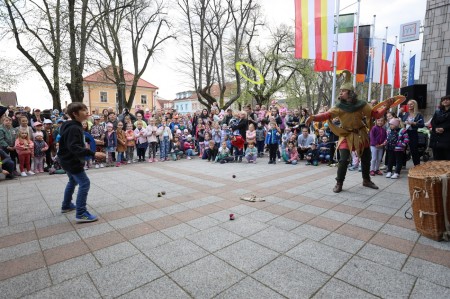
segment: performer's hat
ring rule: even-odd
[[[343,72],[342,70],[341,76],[345,75],[344,83],[341,85],[340,89],[343,90],[349,90],[354,91],[354,87],[351,82],[351,74],[348,70],[344,70]]]

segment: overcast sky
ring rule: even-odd
[[[387,25],[388,27],[388,43],[394,43],[401,24],[419,20],[423,23],[425,16],[426,0],[361,0],[361,12],[360,25],[373,24],[373,15],[376,14],[376,23],[375,27],[376,37],[384,38]],[[159,87],[159,96],[168,99],[174,99],[177,92],[192,89],[187,82],[187,78],[177,70],[180,66],[176,62],[180,46],[175,40],[165,45],[164,49],[148,67],[142,78]],[[20,104],[43,108],[51,107],[51,98],[42,80],[37,74],[25,76],[15,90]],[[282,23],[294,27],[294,0],[257,0],[264,7],[267,22],[273,27]],[[412,55],[416,54],[416,76],[417,80],[422,46],[422,35],[419,41],[410,42],[405,44],[405,62],[407,63],[411,51]],[[357,6],[357,0],[340,0],[340,13],[349,13],[356,12]],[[0,50],[0,55],[6,55],[10,57],[21,57],[19,52],[12,43],[7,49]],[[64,101],[70,101],[66,92],[61,102],[64,107]],[[172,2],[176,0],[166,0]],[[131,64],[130,60],[127,65]]]

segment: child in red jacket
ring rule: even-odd
[[[195,144],[192,138],[192,135],[188,135],[186,140],[184,143],[184,149],[186,156],[186,158],[190,160],[193,155],[194,157]]]
[[[238,162],[242,162],[243,153],[245,140],[244,139],[239,133],[239,131],[235,131],[231,139],[231,143],[233,147],[233,151],[235,158],[235,162],[240,161]]]

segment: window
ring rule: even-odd
[[[141,104],[147,104],[147,95],[141,95]]]
[[[185,104],[185,111],[189,110],[188,109],[188,104]]]
[[[105,102],[109,101],[107,99],[107,92],[105,92],[101,91],[100,94],[100,102]]]

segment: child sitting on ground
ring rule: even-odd
[[[191,160],[195,153],[194,152],[195,148],[195,144],[193,140],[192,135],[188,135],[186,140],[184,143],[184,149],[186,156],[187,159]]]
[[[323,136],[322,138],[322,142],[319,145],[319,158],[320,162],[325,163],[329,163],[331,160],[331,145],[328,141],[328,137],[327,136]]]
[[[306,156],[307,163],[306,161],[306,165],[311,165],[318,166],[319,162],[319,152],[317,148],[317,144],[313,143],[310,144],[311,148],[307,151],[305,158]]]
[[[171,156],[173,161],[179,160],[183,154],[183,150],[181,149],[181,145],[178,136],[175,136],[171,144]]]
[[[231,150],[227,147],[227,143],[224,141],[218,151],[218,153],[216,157],[215,162],[219,162],[222,164],[230,162],[231,162],[235,159],[231,156],[230,151]]]
[[[206,155],[205,159],[209,160],[207,161],[209,162],[211,161],[215,161],[218,151],[218,149],[216,148],[214,140],[210,140],[207,147],[206,148],[204,153],[204,157]]]
[[[256,163],[256,161],[258,154],[257,150],[254,143],[249,143],[245,152],[245,157],[248,163]]]
[[[286,164],[289,164],[296,165],[298,161],[298,152],[294,142],[289,142],[288,143],[287,147],[285,151],[287,160],[286,159]]]

